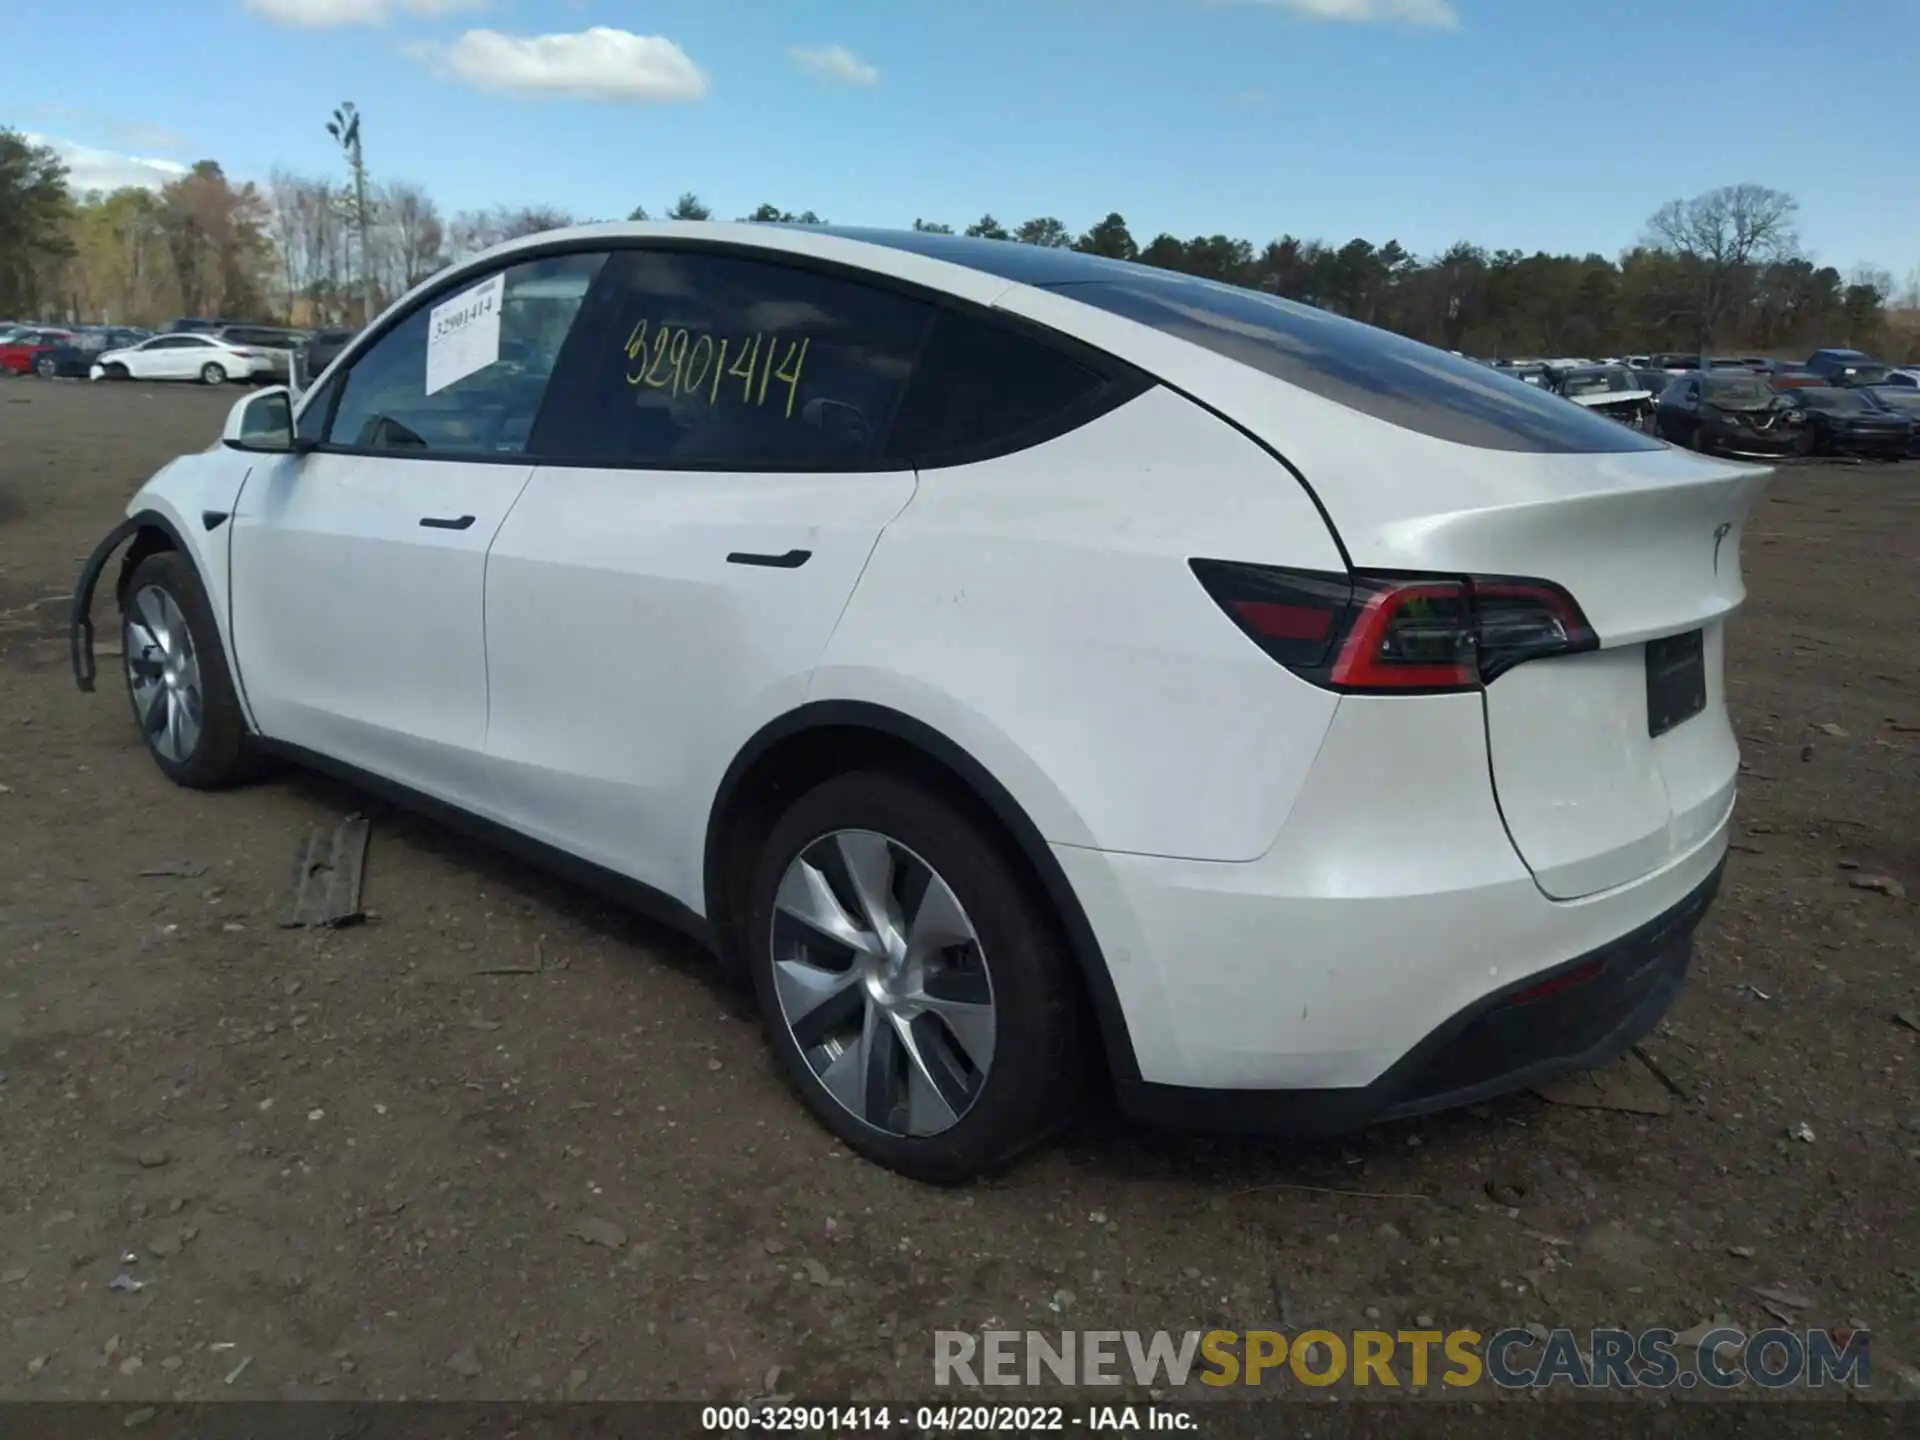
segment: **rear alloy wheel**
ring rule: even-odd
[[[228,378],[226,370],[219,363],[209,362],[200,370],[200,378],[203,384],[210,386],[217,386],[223,384]]]
[[[218,789],[250,777],[254,768],[246,743],[245,724],[229,677],[223,647],[207,600],[191,563],[177,551],[163,551],[142,561],[128,581],[122,625],[125,672],[129,697],[140,736],[160,769],[177,784],[196,789]]]
[[[36,360],[35,371],[42,379],[51,379],[56,378],[58,371],[57,363],[49,356],[41,356]]]
[[[808,793],[777,823],[761,854],[749,904],[752,970],[761,1010],[783,1072],[815,1117],[858,1152],[903,1174],[934,1183],[958,1183],[994,1169],[1071,1119],[1078,1096],[1080,1015],[1073,985],[1053,929],[995,843],[970,816],[934,792],[892,775],[867,772],[839,776]]]

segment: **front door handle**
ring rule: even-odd
[[[464,530],[474,525],[476,516],[469,514],[456,517],[422,517],[419,523],[421,527],[451,530]]]
[[[783,554],[778,555],[754,552],[737,551],[729,553],[726,558],[728,563],[772,568],[795,569],[805,564],[812,554],[811,550],[791,549]]]

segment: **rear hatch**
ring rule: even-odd
[[[1513,843],[1547,896],[1571,900],[1650,874],[1711,835],[1731,806],[1739,763],[1723,689],[1724,622],[1744,599],[1739,557],[1743,528],[1772,471],[1679,450],[1484,365],[1307,306],[1196,280],[1118,266],[1098,281],[1053,284],[1055,292],[1183,343],[1149,339],[1019,290],[996,302],[1044,321],[1057,319],[1208,403],[1271,447],[1313,492],[1354,569],[1413,594],[1421,577],[1459,581],[1473,594],[1538,596],[1540,580],[1571,597],[1580,614],[1563,617],[1580,640],[1492,673],[1482,692],[1492,783]],[[1409,646],[1426,645],[1417,625],[1454,637],[1459,620],[1416,619]],[[1549,638],[1535,605],[1527,643]]]
[[[1499,674],[1483,690],[1491,777],[1509,834],[1545,895],[1568,900],[1633,881],[1697,846],[1723,821],[1733,800],[1740,756],[1724,702],[1725,621],[1744,599],[1739,550],[1746,522],[1772,471],[1664,447],[1635,453],[1554,455],[1483,452],[1409,470],[1425,482],[1417,486],[1322,486],[1318,491],[1357,568],[1545,579],[1565,588],[1599,641],[1593,650],[1532,660]]]

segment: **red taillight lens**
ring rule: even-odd
[[[1598,641],[1570,594],[1547,581],[1501,577],[1412,576],[1358,573],[1350,576],[1208,560],[1193,560],[1190,567],[1209,594],[1257,645],[1303,678],[1332,689],[1358,692],[1455,691],[1482,686],[1524,660],[1596,649]]]
[[[1605,970],[1604,961],[1593,961],[1534,986],[1507,996],[1500,1003],[1506,1006],[1524,1005],[1557,994],[1595,979]]]

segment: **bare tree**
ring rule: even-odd
[[[1694,317],[1702,352],[1710,351],[1720,322],[1740,304],[1754,266],[1792,255],[1797,249],[1797,201],[1787,193],[1752,184],[1741,184],[1712,190],[1691,199],[1669,201],[1647,221],[1649,247],[1678,256],[1685,264],[1691,281]]]
[[[375,203],[380,222],[376,229],[374,249],[379,287],[389,301],[418,284],[446,264],[446,230],[434,201],[422,186],[409,182],[392,182],[380,188]]]
[[[449,240],[453,258],[463,258],[506,241],[572,225],[578,222],[569,212],[550,206],[530,205],[461,212],[455,215],[449,227]]]

